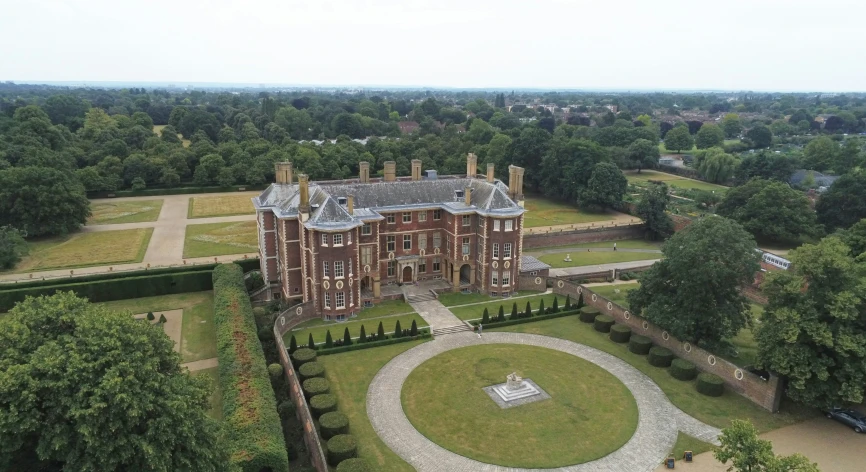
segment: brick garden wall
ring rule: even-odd
[[[681,342],[660,328],[601,296],[594,293],[591,289],[567,280],[548,278],[552,280],[553,292],[562,295],[570,295],[572,300],[576,300],[582,291],[584,298],[584,302],[613,317],[617,323],[629,326],[633,332],[650,338],[657,345],[668,348],[677,356],[695,364],[700,371],[717,375],[723,380],[729,389],[747,398],[762,407],[772,412],[778,411],[783,391],[780,379],[772,375],[767,382],[753,373],[743,370],[723,359],[719,358],[704,350],[685,342]],[[547,285],[546,278],[523,276],[520,282],[523,288],[537,287],[541,288]]]
[[[534,248],[556,246],[561,246],[578,243],[644,238],[644,224],[638,224],[630,225],[612,226],[574,230],[557,230],[544,233],[534,233],[525,232],[523,238],[523,251]]]

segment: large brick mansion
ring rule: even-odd
[[[276,182],[252,200],[256,209],[262,274],[271,291],[271,297],[312,303],[317,313],[328,319],[344,319],[356,313],[364,306],[382,299],[382,286],[442,279],[457,289],[467,288],[495,295],[507,295],[516,290],[522,249],[523,199],[523,168],[511,166],[508,186],[494,178],[494,166],[488,163],[486,175],[476,175],[477,157],[471,153],[467,159],[467,175],[437,176],[435,171],[421,172],[421,161],[413,159],[411,177],[396,177],[395,162],[385,162],[384,178],[371,178],[369,163],[361,161],[358,179],[309,183],[308,175],[298,174],[295,184],[292,163],[276,163]]]

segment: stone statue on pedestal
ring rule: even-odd
[[[514,372],[506,376],[507,384],[507,390],[515,390],[519,389],[523,387],[523,381],[522,377],[515,372]]]

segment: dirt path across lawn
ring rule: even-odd
[[[174,350],[179,353],[180,352],[182,325],[183,309],[175,309],[177,310],[172,310],[153,312],[155,318],[154,323],[159,321],[161,315],[166,316],[166,322],[162,325],[165,332],[174,343]],[[146,318],[147,313],[142,313],[132,316],[136,319],[142,319]]]

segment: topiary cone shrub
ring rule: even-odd
[[[690,362],[683,359],[674,359],[671,364],[669,371],[674,378],[684,381],[691,381],[697,377],[697,370],[695,365]]]
[[[596,316],[600,314],[599,310],[593,307],[587,307],[580,308],[580,314],[579,316],[581,321],[585,323],[593,323]]]
[[[302,365],[298,370],[299,375],[302,382],[310,378],[320,377],[324,377],[324,367],[321,363],[315,362],[308,362]]]
[[[652,341],[648,338],[644,336],[632,334],[629,340],[629,351],[635,354],[642,355],[647,355],[652,347]]]
[[[329,381],[323,378],[315,377],[304,381],[302,385],[305,396],[308,400],[312,397],[316,395],[329,393]]]
[[[611,328],[615,323],[613,318],[608,315],[600,315],[595,316],[594,323],[594,329],[599,332],[606,333],[610,332]]]
[[[670,366],[674,358],[674,354],[669,349],[659,346],[653,346],[649,352],[648,361],[652,366],[666,368]]]
[[[327,460],[330,465],[336,466],[344,460],[356,457],[357,453],[357,444],[355,439],[353,436],[346,434],[341,434],[330,438],[327,443]]]
[[[351,458],[343,461],[337,466],[336,472],[373,472],[373,470],[363,459],[359,458]]]
[[[296,369],[298,369],[304,364],[308,362],[312,362],[316,360],[316,353],[314,350],[307,348],[299,348],[291,355],[293,364]]]
[[[310,408],[312,415],[316,418],[320,417],[320,416],[330,412],[336,411],[337,408],[336,403],[336,396],[332,394],[320,394],[311,397],[309,401]]]
[[[318,419],[322,436],[325,439],[329,439],[337,435],[344,434],[348,434],[349,421],[346,415],[337,411],[331,411],[321,415]]]
[[[611,327],[610,334],[610,338],[613,342],[620,343],[624,343],[628,342],[631,335],[631,330],[628,326],[621,324],[616,324]]]
[[[724,381],[719,377],[713,374],[705,373],[698,374],[696,387],[697,391],[702,394],[713,397],[720,397],[724,392]]]

